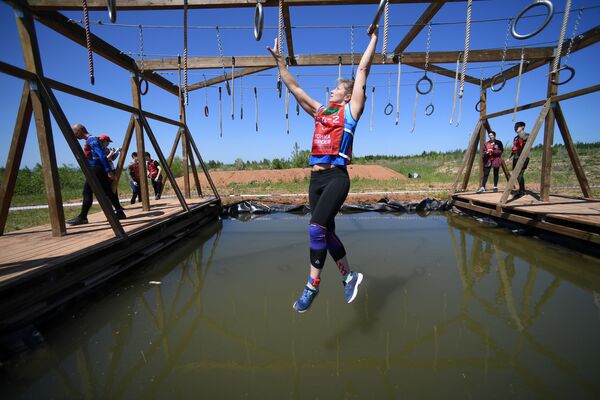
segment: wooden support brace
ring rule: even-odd
[[[186,141],[188,149],[188,151],[187,151],[194,180],[198,196],[198,197],[202,198],[202,190],[198,173],[195,161],[193,152],[189,143],[189,141]]]
[[[548,99],[540,113],[525,145],[513,170],[511,178],[510,178],[506,188],[502,195],[497,207],[497,211],[501,211],[501,207],[505,205],[512,188],[515,184],[525,162],[529,155],[532,146],[544,120],[549,111],[551,106],[550,99]]]
[[[542,156],[542,162],[540,186],[540,199],[545,202],[549,202],[549,196],[551,184],[552,151],[554,139],[554,131],[555,119],[553,109],[555,103],[551,103],[552,107],[546,116],[544,127],[544,134]],[[558,91],[558,85],[551,84],[553,80],[558,81],[559,77],[559,72],[553,72],[553,65],[549,63],[550,69],[547,81],[547,99],[557,95]]]
[[[458,182],[459,182],[471,153],[476,151],[477,144],[477,140],[482,124],[481,119],[476,125],[476,126],[471,137],[461,165],[458,172],[450,192],[451,195],[457,191]]]
[[[128,153],[130,144],[133,134],[135,123],[135,119],[132,114],[125,133],[123,142],[121,147],[121,151],[116,170],[116,178],[113,182],[112,189],[116,193],[122,173],[125,161],[127,158]]]
[[[15,187],[30,124],[32,115],[32,107],[29,82],[25,82],[24,84],[10,147],[6,163],[2,184],[0,191],[0,235],[3,235],[7,220],[9,210]]]
[[[168,165],[170,169],[172,167],[172,163],[181,137],[181,129],[183,128],[179,128],[177,133],[171,150],[169,157],[167,161],[167,165]]]
[[[138,159],[140,178],[140,193],[142,200],[142,208],[145,212],[150,210],[149,192],[147,176],[147,166],[145,158],[145,151],[144,133],[139,118],[135,118],[137,114],[134,114],[136,138],[136,150],[138,154]],[[141,112],[141,98],[139,88],[139,78],[133,74],[131,77],[132,101],[133,105],[137,113]]]
[[[472,167],[474,163],[475,158],[478,153],[478,141],[480,144],[481,140],[475,140],[474,144],[471,150],[468,154],[468,158],[466,163],[465,172],[463,179],[463,182],[461,187],[461,191],[466,191],[470,178]],[[478,134],[476,139],[480,139],[482,136],[485,137],[485,129],[481,123]]]
[[[483,178],[483,170],[484,166],[483,157],[483,152],[485,148],[486,144],[486,132],[489,132],[487,120],[484,120],[481,131],[479,143],[480,152],[479,163],[479,182],[482,182]],[[484,116],[486,112],[487,98],[487,93],[485,88],[481,88],[480,93],[480,102],[481,106],[480,111],[480,117]]]
[[[220,196],[217,190],[202,158],[193,138],[186,125],[184,128],[184,134],[187,135],[189,141],[194,151],[203,171],[214,194],[216,198],[220,200]]]
[[[594,198],[584,170],[579,158],[569,130],[562,110],[559,102],[556,102],[553,110],[559,130],[561,134],[572,165],[582,191],[584,197],[589,198]]]
[[[398,55],[402,53],[410,44],[414,39],[429,22],[442,7],[446,1],[440,1],[438,2],[432,2],[423,13],[405,36],[397,46],[394,50],[394,55]]]

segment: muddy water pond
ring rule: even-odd
[[[340,276],[331,259],[327,260],[318,297],[309,311],[300,315],[291,308],[307,279],[309,217],[275,213],[248,221],[226,219],[201,231],[124,276],[118,278],[41,330],[45,343],[3,365],[0,382],[4,399],[238,399],[292,399],[539,398],[600,398],[600,260],[532,238],[516,236],[504,229],[485,226],[463,217],[442,213],[426,216],[365,213],[338,216],[336,229],[347,249],[352,267],[366,276],[355,302],[346,305]]]

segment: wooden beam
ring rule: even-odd
[[[581,89],[561,95],[551,97],[550,99],[552,102],[556,102],[577,97],[595,92],[600,91],[600,84]],[[537,107],[544,105],[547,99],[542,100],[530,103],[517,107],[517,111],[529,109]],[[492,114],[485,115],[485,119],[489,119],[508,114],[513,113],[514,107],[509,108]]]
[[[294,57],[293,39],[292,32],[292,28],[289,7],[289,2],[284,2],[283,7],[283,19],[286,39],[287,49],[287,54],[290,60],[290,65],[294,65],[295,60]]]
[[[412,41],[421,31],[429,22],[442,7],[445,2],[439,2],[435,3],[431,3],[406,35],[396,47],[393,54],[398,55],[404,51],[408,47]]]
[[[591,190],[584,170],[577,153],[563,113],[559,102],[556,102],[553,111],[566,148],[572,164],[575,173],[581,188],[584,197],[589,198],[594,198]]]
[[[220,196],[214,183],[202,158],[200,153],[192,136],[187,126],[184,126],[183,129],[184,130],[183,134],[187,135],[187,137],[194,151],[207,180],[216,198],[220,201]]]
[[[471,137],[460,167],[452,187],[450,191],[450,196],[457,192],[457,187],[466,165],[471,153],[472,152],[476,151],[477,144],[477,140],[483,121],[479,120],[475,128]]]
[[[69,21],[67,17],[55,11],[33,11],[33,17],[43,24],[84,47],[86,46],[85,33],[85,29],[74,23]],[[131,72],[139,73],[136,63],[134,59],[124,54],[119,50],[97,36],[91,33],[91,40],[93,51],[99,55],[119,66]],[[156,85],[173,94],[177,95],[177,87],[165,78],[149,71],[145,71],[143,75],[146,80]],[[5,0],[16,9],[24,11],[29,9],[23,0]],[[56,9],[54,1],[50,1],[50,8]],[[76,9],[81,9],[81,3],[78,7],[73,7]],[[107,9],[105,3],[103,9]],[[106,77],[106,79],[111,79],[111,77]]]
[[[23,87],[21,99],[18,111],[10,147],[7,159],[2,183],[0,191],[0,235],[3,235],[11,202],[13,196],[20,165],[31,120],[32,114],[32,107],[29,82],[25,82]]]
[[[353,56],[349,53],[332,53],[328,54],[311,54],[295,55],[294,60],[289,60],[296,66],[337,66],[341,56],[343,65],[351,65]],[[218,56],[208,56],[204,57],[188,57],[188,69],[211,69],[222,68],[223,61],[225,68],[231,67],[231,57],[226,56],[222,59]],[[235,56],[235,67],[276,67],[272,55],[260,55],[258,56]],[[144,67],[146,71],[177,70],[178,66],[177,57],[172,58],[144,59]],[[502,49],[482,49],[480,50],[471,50],[469,54],[469,62],[493,62],[502,60]],[[430,52],[429,63],[455,63],[458,56],[463,50],[447,51]],[[542,59],[546,61],[551,58],[554,51],[552,46],[527,49],[527,60],[533,60]],[[424,64],[426,52],[405,52],[403,56],[403,63],[416,63]],[[521,49],[508,49],[506,56],[506,61],[520,61]],[[373,65],[382,64],[381,53],[374,55]],[[389,54],[386,60],[388,64],[393,62],[393,54]],[[141,61],[137,61],[139,67],[141,68]]]
[[[117,10],[153,10],[182,9],[184,0],[118,0],[117,5]],[[207,8],[229,8],[254,7],[256,4],[256,0],[188,0],[188,9]],[[31,7],[37,10],[81,10],[81,0],[28,0]],[[290,6],[310,6],[333,5],[343,5],[378,4],[380,0],[284,0]],[[106,10],[106,0],[88,0],[88,8],[91,10]],[[443,2],[441,0],[388,0],[392,4],[401,4]],[[278,0],[258,0],[266,7],[278,7]],[[445,0],[449,2],[463,2],[467,0]]]
[[[540,184],[540,200],[548,203],[551,184],[552,152],[552,146],[554,142],[554,131],[555,119],[553,110],[555,102],[552,107],[545,117],[544,134],[542,152],[542,160]],[[558,85],[552,84],[552,80],[558,81],[559,77],[559,72],[553,73],[553,67],[551,62],[549,65],[550,72],[547,78],[547,97],[550,98],[557,95],[558,91]]]
[[[66,230],[61,191],[49,110],[47,105],[38,92],[38,77],[43,77],[43,71],[35,27],[31,14],[26,9],[14,14],[22,47],[26,70],[36,75],[36,80],[31,83],[30,94],[34,116],[44,180],[45,190],[47,198],[50,221],[53,236],[62,236],[66,234]]]
[[[127,159],[130,145],[133,134],[135,119],[132,114],[126,130],[121,148],[121,154],[118,161],[116,171],[116,178],[113,182],[112,187],[114,192],[116,193],[120,179],[122,175],[124,164]]]
[[[220,83],[226,80],[231,80],[231,73],[228,73],[224,76],[222,75],[194,84],[188,86],[188,92],[199,89],[216,84]],[[253,67],[251,68],[244,68],[246,69],[236,71],[235,74],[234,79],[240,78],[240,77],[264,71],[273,68],[271,67]]]
[[[455,72],[442,67],[436,65],[430,64],[428,67],[428,71],[444,76],[448,77],[455,78]],[[480,85],[480,80],[474,77],[465,74],[465,82],[477,85]],[[424,62],[422,63],[404,63],[407,65],[420,69],[425,70],[425,66]]]

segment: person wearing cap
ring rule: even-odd
[[[112,141],[108,135],[101,135],[100,137],[92,136],[83,125],[78,123],[72,126],[73,133],[77,139],[85,141],[84,146],[84,154],[91,171],[97,178],[103,190],[115,209],[116,215],[119,219],[127,219],[117,196],[112,189],[112,181],[116,178],[113,169],[104,149],[102,142],[103,140],[107,145]],[[93,203],[93,192],[87,180],[82,191],[83,198],[82,207],[79,215],[72,219],[65,221],[70,225],[79,225],[88,223],[87,215]]]
[[[525,132],[524,128],[526,126],[525,122],[520,121],[514,124],[514,129],[517,134],[513,140],[512,154],[509,158],[509,161],[512,157],[513,171],[520,157],[525,144],[529,138],[529,134]],[[517,179],[519,186],[519,190],[515,197],[521,197],[525,195],[525,186],[524,173],[529,163],[529,157],[527,157],[519,174]]]
[[[112,170],[115,170],[114,166],[113,161],[117,159],[121,149],[117,149],[109,147],[112,142],[111,137],[105,134],[102,134],[97,137],[103,148]]]

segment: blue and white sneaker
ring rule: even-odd
[[[348,278],[347,276],[348,281],[344,280],[343,282],[345,291],[346,302],[349,304],[354,300],[358,292],[358,288],[361,283],[363,279],[363,274],[355,272],[350,272]]]
[[[319,291],[315,288],[311,288],[307,285],[304,289],[298,300],[293,304],[293,308],[300,313],[303,313],[309,309],[314,299],[318,295]]]

